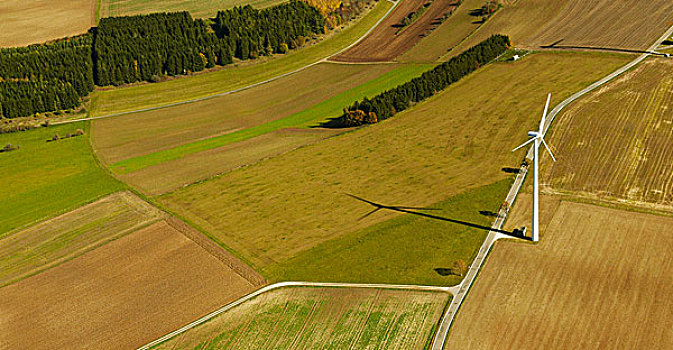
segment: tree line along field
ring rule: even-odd
[[[673,313],[669,301],[673,295],[673,279],[670,273],[673,264],[670,258],[670,248],[673,243],[673,219],[670,218],[563,201],[543,195],[541,208],[546,208],[540,217],[544,228],[540,243],[533,245],[504,241],[496,244],[457,317],[449,335],[447,348],[470,348],[497,349],[505,347],[523,349],[546,348],[665,348],[673,343]],[[508,225],[516,227],[530,223],[530,197],[515,205]]]
[[[265,283],[264,279],[228,253],[210,242],[207,238],[174,218],[164,218],[45,271],[0,288],[0,327],[4,330],[0,334],[0,348],[14,349],[18,348],[47,349],[76,347],[89,348],[132,348],[140,346],[204,315],[250,292]],[[83,237],[101,235],[95,205],[81,208],[64,219],[56,219],[52,222],[67,221],[75,224],[65,236],[79,234]],[[112,218],[105,227],[108,236],[127,229],[130,223]],[[47,224],[34,227],[33,232],[40,231],[42,237],[55,233],[59,228],[44,232],[39,228]],[[66,242],[69,250],[78,247],[72,242]],[[37,254],[43,250],[23,245]],[[126,219],[133,220],[133,213],[122,214]],[[14,244],[17,250],[21,245]],[[0,242],[6,243],[7,237]]]
[[[552,162],[547,159],[543,162],[543,172],[547,191],[569,193],[595,199],[612,200],[656,209],[669,211],[673,202],[673,142],[673,79],[670,75],[673,65],[670,60],[663,58],[650,58],[634,70],[627,73],[600,89],[579,100],[558,117],[547,139],[556,148],[557,162]]]
[[[258,296],[219,315],[213,319],[159,345],[156,349],[220,349],[225,348],[248,349],[270,348],[277,349],[342,349],[347,348],[370,349],[423,349],[429,341],[434,325],[438,320],[449,296],[445,293],[352,288],[324,288],[301,287],[276,289]]]
[[[118,192],[59,216],[12,234],[0,236],[0,286],[6,285],[24,277],[34,274],[82,254],[103,244],[161,219],[165,214],[128,192]]]
[[[90,27],[95,24],[94,1],[90,0],[10,0],[0,2],[0,47],[23,46],[38,43],[68,36],[78,35],[84,32]]]
[[[390,213],[383,213],[358,221],[365,212],[361,203],[342,194],[349,193],[380,202],[401,205],[422,206],[437,203],[463,191],[496,182],[508,176],[500,170],[504,166],[515,166],[521,160],[515,155],[498,151],[522,141],[521,125],[537,123],[538,113],[525,112],[539,110],[539,97],[551,89],[560,100],[625,63],[627,57],[617,55],[565,54],[538,54],[515,63],[492,64],[465,78],[431,99],[384,122],[328,139],[324,141],[159,197],[159,201],[205,231],[218,242],[237,252],[258,269],[279,263],[320,244],[396,216]],[[398,248],[387,246],[385,240],[379,248],[383,251]],[[303,164],[303,171],[296,171],[296,164]],[[484,154],[491,158],[485,163]]]
[[[488,21],[453,50],[449,54],[454,55],[472,46],[494,33],[507,33],[516,47],[538,49],[542,46],[558,42],[558,45],[638,49],[646,49],[673,23],[673,3],[666,0],[643,1],[571,0],[550,1],[546,0],[519,0],[507,5],[499,11]],[[643,16],[647,16],[647,21],[642,20]]]
[[[420,40],[433,27],[433,23],[440,20],[444,15],[448,15],[459,5],[455,2],[450,0],[438,0],[432,1],[427,10],[416,20],[404,28],[400,28],[400,23],[414,12],[419,12],[426,2],[425,0],[406,0],[397,5],[394,11],[373,31],[363,40],[356,45],[331,59],[335,61],[346,62],[373,62],[390,61],[405,52]]]
[[[214,17],[217,11],[238,6],[250,5],[256,8],[269,7],[284,2],[283,0],[191,0],[120,0],[98,0],[99,12],[99,18],[153,13],[158,12],[167,12],[188,11],[194,17],[199,18]]]
[[[0,134],[0,145],[12,144],[21,148],[10,152],[0,153],[0,173],[8,185],[0,188],[0,226],[0,238],[8,232],[71,210],[126,187],[108,175],[97,165],[90,148],[87,134],[48,142],[57,134],[61,137],[77,134],[78,129],[86,129],[83,121],[70,124],[8,134]]]
[[[94,92],[91,96],[92,101],[91,110],[91,116],[99,116],[157,106],[198,98],[202,98],[216,94],[234,90],[267,80],[293,71],[318,61],[345,48],[366,33],[390,8],[392,4],[386,1],[379,1],[371,10],[365,11],[360,18],[351,22],[343,29],[337,33],[332,32],[319,42],[297,51],[293,51],[287,54],[267,60],[262,60],[248,64],[240,64],[204,74],[193,75],[186,79],[176,79],[154,84],[143,84],[114,89],[104,89]]]

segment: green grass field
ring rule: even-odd
[[[272,6],[283,2],[286,0],[186,0],[98,0],[99,12],[99,18],[118,16],[122,16],[160,12],[189,11],[194,18],[213,17],[216,15],[217,11],[238,6],[250,5],[256,8]]]
[[[526,140],[526,131],[538,124],[546,94],[551,91],[558,102],[629,61],[630,56],[592,53],[540,53],[529,55],[520,61],[490,64],[454,84],[434,97],[380,123],[355,130],[175,191],[157,198],[165,206],[209,234],[211,238],[235,252],[254,267],[260,269],[282,262],[322,244],[395,217],[392,213],[382,213],[358,220],[368,208],[343,194],[350,193],[385,203],[413,206],[427,206],[445,201],[458,194],[509,178],[500,168],[520,165],[521,155],[508,151]],[[395,246],[384,241],[372,255],[384,255]]]
[[[316,125],[320,122],[339,115],[344,107],[349,105],[353,102],[366,96],[372,96],[405,82],[432,68],[432,65],[405,65],[403,66],[340,94],[287,117],[219,136],[196,141],[172,148],[128,159],[112,164],[110,168],[114,172],[120,174],[128,173],[183,157],[192,154],[224,146],[229,144],[246,140],[285,128],[292,128]]]
[[[87,136],[80,136],[53,142],[45,142],[57,133],[62,137],[85,127],[83,122],[8,134],[0,134],[0,146],[9,143],[20,146],[19,150],[0,154],[0,176],[6,184],[0,188],[0,230],[0,237],[6,232],[75,208],[107,194],[123,189],[124,185],[115,180],[98,167],[92,155]]]
[[[458,284],[463,278],[458,275],[442,275],[434,269],[451,269],[457,260],[471,262],[488,231],[459,224],[422,217],[410,214],[406,214],[322,244],[287,260],[264,269],[262,273],[275,281],[292,280],[309,281],[386,283],[400,284],[453,285]],[[490,227],[494,217],[483,215],[479,211],[497,212],[511,185],[511,180],[507,179],[493,184],[469,190],[440,203],[430,206],[441,210],[424,212],[442,217]],[[364,213],[373,208],[363,203],[361,212]]]
[[[388,11],[392,5],[389,1],[379,1],[374,8],[361,18],[343,30],[314,45],[284,55],[280,55],[263,62],[247,62],[238,66],[228,66],[216,71],[154,84],[147,83],[121,88],[114,88],[95,91],[92,95],[91,116],[97,116],[163,105],[170,103],[204,97],[240,88],[290,72],[310,64],[344,49],[363,35]]]
[[[446,303],[451,299],[447,293],[349,288],[327,288],[299,287],[273,290],[244,303],[156,347],[160,349],[356,349],[423,349],[427,343]]]

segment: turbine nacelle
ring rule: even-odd
[[[539,136],[540,135],[539,132],[535,131],[529,131],[528,134],[529,137],[535,138]]]

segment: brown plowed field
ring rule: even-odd
[[[74,257],[103,244],[108,241],[138,229],[162,218],[165,214],[136,196],[129,192],[121,192],[107,196],[97,201],[15,233],[6,236],[0,239],[0,286],[43,270],[70,258]]]
[[[0,4],[0,47],[21,46],[38,43],[63,37],[76,35],[84,33],[95,24],[94,11],[96,0],[2,0]]]
[[[543,45],[548,45],[560,41],[557,45],[580,46],[600,46],[613,48],[646,49],[655,42],[673,23],[673,0],[635,0],[625,1],[603,0],[519,0],[500,10],[487,22],[472,35],[449,54],[453,55],[459,53],[485,39],[492,34],[504,34],[509,35],[514,45],[520,47],[538,49]]]
[[[383,21],[363,40],[351,48],[331,59],[340,62],[372,62],[391,61],[412,47],[437,25],[437,21],[445,14],[457,7],[455,0],[434,0],[429,8],[417,19],[411,24],[404,28],[399,28],[399,24],[409,14],[420,9],[427,0],[397,0],[402,1],[388,17]]]
[[[673,75],[673,60],[659,58],[648,60],[636,69],[620,77],[608,85],[584,97],[558,117],[547,139],[556,150],[557,162],[553,162],[547,157],[543,164],[544,178],[552,190],[611,200],[624,201],[630,204],[655,207],[660,209],[673,210]]]
[[[47,271],[0,289],[0,349],[61,349],[65,348],[108,349],[133,348],[155,339],[216,309],[255,289],[255,284],[265,281],[258,275],[252,283],[235,271],[243,271],[242,263],[233,257],[223,258],[228,253],[221,251],[216,258],[210,251],[216,247],[204,247],[182,233],[192,229],[171,219],[158,222]],[[196,230],[187,235],[200,235]]]
[[[448,340],[447,349],[664,349],[673,347],[673,276],[672,272],[673,218],[623,211],[584,204],[561,201],[550,222],[547,214],[540,216],[544,224],[549,224],[537,245],[506,241],[497,243],[456,318]],[[516,204],[513,215],[528,220],[517,222],[516,226],[527,224],[530,217],[517,211],[529,211],[530,206]],[[554,206],[547,202],[542,205]]]

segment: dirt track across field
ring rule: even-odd
[[[673,297],[673,283],[671,249],[673,242],[673,218],[623,211],[590,205],[559,201],[543,196],[541,205],[549,210],[542,212],[541,220],[544,230],[540,243],[536,244],[500,241],[496,245],[456,319],[448,340],[448,349],[465,349],[469,348],[492,349],[510,348],[517,349],[558,348],[577,349],[596,348],[619,349],[653,349],[670,348],[673,343],[673,310],[670,301]],[[509,225],[520,226],[530,222],[530,196],[523,196],[514,208]]]
[[[407,27],[402,28],[398,25],[409,14],[422,8],[426,0],[397,0],[402,1],[392,13],[369,35],[359,43],[343,53],[332,58],[329,60],[340,62],[380,62],[391,61],[411,48],[439,23],[440,18],[457,7],[454,0],[434,0],[430,6],[420,17]]]
[[[207,246],[207,239],[196,244],[194,239],[199,233],[173,219],[168,219],[154,224],[52,269],[0,289],[0,349],[29,349],[100,348],[117,349],[137,347],[198,318],[254,290],[264,280],[236,259],[216,246]],[[220,254],[213,256],[213,250],[219,250]],[[247,275],[253,282],[240,275]]]

